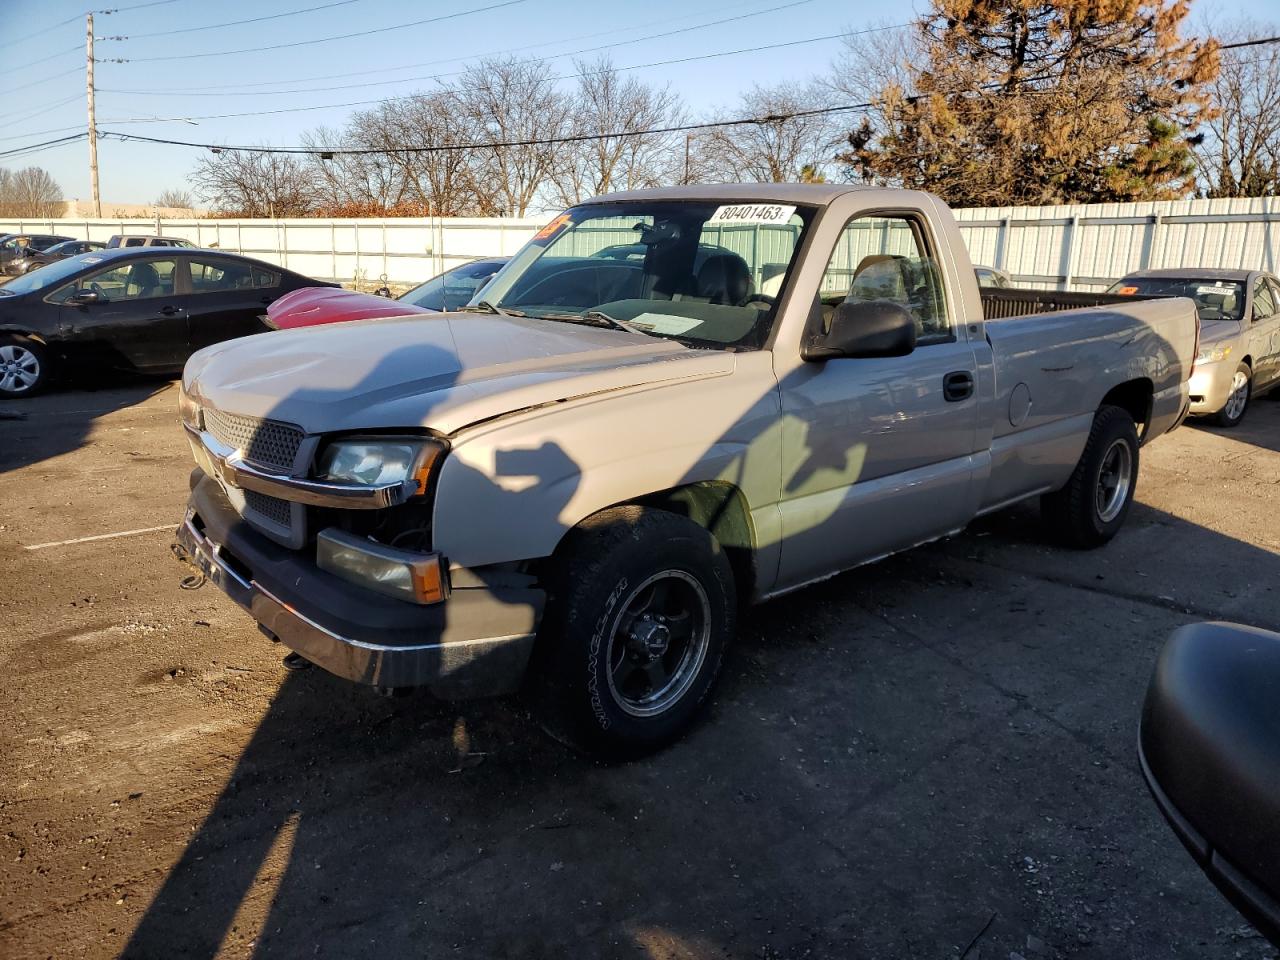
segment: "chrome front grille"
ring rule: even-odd
[[[292,475],[305,466],[299,464],[300,454],[309,453],[304,432],[297,426],[279,421],[240,415],[205,407],[202,412],[204,430],[222,446],[239,451],[244,459],[260,467],[286,475]],[[227,491],[233,502],[248,522],[261,532],[282,545],[297,549],[306,542],[306,512],[304,508],[288,500],[249,490]]]
[[[245,459],[257,464],[291,473],[304,435],[299,427],[279,421],[232,414],[206,407],[203,412],[205,428],[220,444],[241,451]]]

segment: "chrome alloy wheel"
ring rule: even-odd
[[[1116,439],[1108,448],[1102,459],[1095,495],[1095,504],[1099,519],[1104,523],[1108,523],[1116,518],[1124,507],[1133,479],[1133,453],[1128,443],[1122,439]]]
[[[649,577],[626,597],[610,637],[607,657],[609,689],[616,703],[632,716],[647,717],[661,714],[682,698],[699,674],[708,653],[711,635],[711,606],[704,588],[692,575],[680,570],[665,570]]]
[[[40,379],[40,360],[34,353],[22,346],[15,344],[0,345],[0,392],[12,394],[22,393],[34,386]]]
[[[1243,370],[1237,370],[1234,375],[1231,386],[1231,390],[1224,409],[1224,414],[1226,418],[1233,421],[1241,417],[1249,399],[1249,377]]]

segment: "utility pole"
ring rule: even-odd
[[[87,68],[86,77],[89,155],[93,214],[95,218],[102,218],[101,207],[97,150],[97,136],[95,112],[94,55],[94,26],[93,13],[88,13],[87,18]]]

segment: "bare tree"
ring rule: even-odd
[[[1272,196],[1280,186],[1280,48],[1272,44],[1222,50],[1218,77],[1208,85],[1211,99],[1218,113],[1204,124],[1207,135],[1197,151],[1202,188],[1209,197]],[[1242,21],[1213,31],[1222,43],[1253,40],[1278,35],[1280,25]]]
[[[828,113],[814,113],[829,103],[829,90],[818,85],[784,84],[768,88],[756,86],[742,96],[733,118],[757,118],[754,122],[732,124],[712,129],[702,140],[716,174],[726,179],[765,182],[786,182],[799,180],[807,174],[810,178],[821,175],[832,159],[839,129]]]
[[[197,192],[218,213],[228,216],[255,217],[296,217],[310,215],[317,207],[318,193],[313,170],[296,155],[224,150],[198,161],[190,177]]]
[[[189,191],[174,188],[162,191],[153,202],[154,207],[182,210],[193,210],[193,200]]]
[[[12,217],[55,217],[61,214],[63,206],[61,189],[51,175],[42,168],[32,166],[15,171],[0,171],[0,215]]]
[[[575,61],[579,79],[572,112],[572,134],[587,138],[563,147],[565,162],[554,172],[554,196],[561,205],[572,205],[587,197],[612,191],[645,188],[678,181],[684,177],[683,159],[684,135],[678,132],[648,132],[682,123],[684,112],[680,98],[668,88],[652,87],[635,78],[623,77],[606,57],[594,61]],[[625,134],[625,136],[592,137],[596,134]]]
[[[564,147],[527,141],[543,141],[567,135],[572,128],[573,98],[556,88],[550,68],[545,62],[509,58],[485,60],[468,68],[452,95],[458,117],[466,120],[468,132],[475,142],[509,144],[471,150],[469,168],[478,209],[484,215],[523,216],[528,213],[541,189],[551,183],[565,161]]]

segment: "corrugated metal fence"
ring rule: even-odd
[[[1280,211],[1273,196],[1262,198],[968,209],[955,212],[973,261],[1007,270],[1020,285],[1063,290],[1098,290],[1132,270],[1157,267],[1206,266],[1276,269],[1280,254]],[[468,259],[513,254],[548,218],[498,219],[414,219],[164,220],[42,220],[0,221],[0,232],[52,232],[85,239],[105,240],[115,233],[158,233],[253,256],[320,278],[370,285],[385,275],[392,284],[416,283]],[[742,253],[761,248],[762,254],[747,259],[759,264],[768,262],[768,250],[790,246],[778,227],[725,231],[719,242]],[[589,238],[593,248],[634,242],[634,234],[620,229]]]

